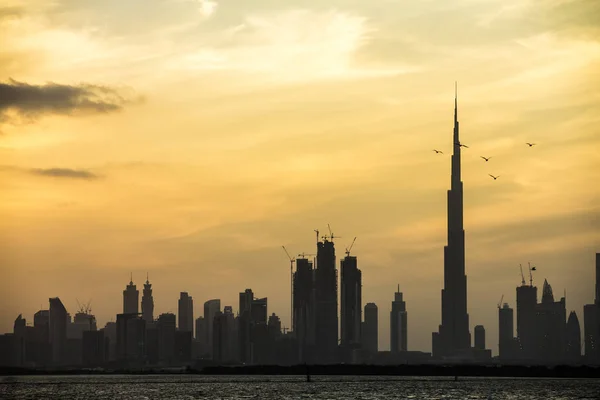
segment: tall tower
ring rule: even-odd
[[[152,293],[152,284],[150,284],[147,275],[147,279],[144,285],[142,300],[141,304],[142,316],[144,320],[145,320],[147,324],[153,322],[153,315],[154,305]]]
[[[376,303],[367,303],[364,308],[364,318],[362,336],[363,348],[368,351],[370,355],[375,355],[378,351],[378,309]]]
[[[392,309],[390,315],[390,345],[392,353],[397,353],[401,351],[407,351],[407,317],[406,304],[403,299],[403,295],[399,290],[399,284],[398,289],[394,296],[394,300],[392,303]]]
[[[360,344],[361,340],[362,302],[362,297],[361,293],[362,287],[361,271],[357,267],[357,257],[348,255],[341,261],[341,310],[340,314],[341,318],[341,342],[342,346],[347,346],[355,344]]]
[[[130,282],[126,287],[126,288],[123,292],[123,314],[139,314],[139,292],[136,288],[136,284],[134,286],[131,275]]]
[[[180,298],[178,302],[178,327],[179,331],[193,332],[193,325],[194,321],[193,316],[193,300],[191,296],[189,296],[187,292],[180,292]]]
[[[514,318],[513,309],[505,302],[504,304],[499,310],[499,358],[504,360],[514,358],[513,349],[514,337]]]
[[[463,184],[461,180],[461,145],[459,137],[459,124],[457,114],[457,97],[455,88],[454,128],[453,135],[453,154],[451,160],[451,187],[447,194],[447,229],[448,243],[444,248],[444,287],[441,294],[442,306],[442,322],[439,328],[439,333],[433,336],[433,352],[435,357],[450,355],[458,351],[471,348],[471,338],[469,330],[469,318],[467,312],[467,280],[465,272],[465,236],[463,224]]]
[[[325,238],[323,242],[317,242],[317,267],[315,271],[316,319],[316,329],[315,335],[317,351],[319,362],[328,363],[335,361],[338,344],[337,283],[337,276],[336,261],[334,243]]]

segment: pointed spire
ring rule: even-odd
[[[397,292],[400,292],[399,287],[399,283],[397,287]]]
[[[457,118],[457,83],[455,80],[455,121]]]
[[[132,274],[132,272],[130,272],[130,284],[133,285]]]
[[[149,275],[147,271],[147,278],[146,282],[148,285],[149,281]]]

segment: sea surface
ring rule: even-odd
[[[455,382],[453,378],[425,377],[326,376],[313,376],[308,383],[305,376],[215,376],[193,375],[84,375],[78,376],[38,376],[0,377],[0,399],[82,399],[86,400],[105,399],[217,399],[373,399],[507,399],[549,400],[600,399],[600,380],[588,379],[473,378],[464,377]]]

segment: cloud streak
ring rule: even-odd
[[[75,169],[65,168],[53,168],[45,169],[38,168],[34,169],[31,169],[30,172],[35,175],[48,177],[65,178],[76,179],[89,180],[93,180],[99,178],[98,175],[86,170]]]
[[[10,110],[23,117],[36,117],[42,114],[52,114],[69,115],[81,113],[105,113],[119,111],[129,101],[112,88],[91,84],[69,85],[59,84],[51,82],[43,85],[33,85],[11,79],[6,83],[0,83],[0,121]]]

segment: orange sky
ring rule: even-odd
[[[389,312],[397,283],[408,301],[409,349],[431,351],[431,334],[439,325],[446,222],[446,191],[449,187],[454,81],[458,81],[461,140],[470,147],[462,152],[470,324],[486,326],[488,347],[497,352],[497,303],[501,296],[515,307],[515,286],[520,283],[519,264],[535,263],[538,286],[547,278],[557,296],[567,290],[567,310],[575,310],[583,323],[582,306],[593,300],[594,253],[600,251],[600,73],[600,11],[593,0],[523,0],[399,1],[313,0],[274,2],[263,0],[228,1],[186,0],[81,0],[27,1],[7,0],[0,7],[0,177],[0,332],[8,332],[20,312],[31,322],[35,311],[48,307],[48,297],[60,296],[70,312],[89,299],[101,327],[121,311],[123,290],[131,273],[140,288],[147,271],[154,286],[155,313],[176,312],[179,291],[188,291],[195,301],[195,316],[201,315],[203,302],[213,297],[237,309],[237,293],[250,286],[289,326],[289,263],[280,245],[295,253],[314,252],[314,228],[325,232],[329,222],[337,236],[338,262],[355,235],[354,251],[363,272],[363,303],[376,302],[379,308],[380,349],[389,349]],[[479,156],[493,157],[486,164]],[[487,174],[501,175],[495,182]]]

